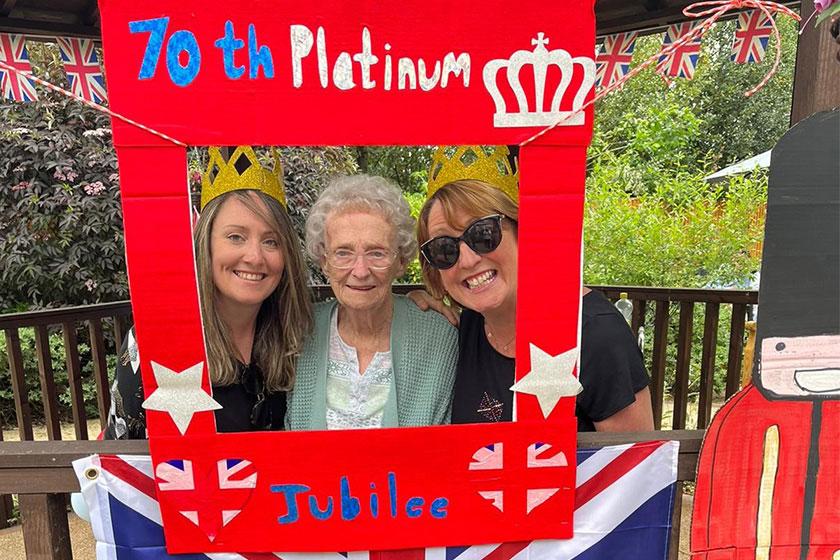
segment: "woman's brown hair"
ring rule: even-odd
[[[196,259],[204,335],[211,383],[215,385],[228,385],[238,382],[237,353],[228,328],[216,311],[216,292],[212,271],[211,236],[213,224],[220,208],[228,200],[234,197],[261,219],[271,226],[278,238],[284,259],[284,270],[278,287],[263,303],[258,313],[251,361],[263,372],[266,389],[270,392],[290,389],[294,382],[296,362],[305,338],[312,329],[312,299],[298,237],[285,210],[276,199],[254,190],[240,190],[227,193],[210,201],[201,212],[194,234]]]

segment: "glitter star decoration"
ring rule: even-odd
[[[219,409],[223,407],[201,388],[203,361],[179,372],[174,371],[151,360],[151,363],[158,387],[142,404],[143,409],[167,412],[171,417],[182,435],[186,432],[194,413]]]
[[[553,356],[532,343],[530,343],[530,356],[531,370],[511,387],[512,391],[534,395],[538,400],[543,415],[546,419],[562,397],[576,395],[582,391],[582,386],[572,372],[578,359],[578,349],[574,348]]]

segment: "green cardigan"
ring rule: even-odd
[[[438,313],[420,311],[414,303],[404,296],[393,296],[394,304],[390,341],[393,369],[393,378],[383,414],[383,427],[422,426],[448,423],[458,354],[458,332]],[[313,430],[326,429],[326,388],[331,316],[338,302],[332,301],[315,305],[315,332],[307,342],[298,360],[296,378],[293,391],[289,393],[286,421],[287,430]]]

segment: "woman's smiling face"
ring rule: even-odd
[[[518,246],[515,234],[507,221],[502,220],[503,232],[501,243],[496,249],[483,255],[475,252],[462,242],[459,246],[459,258],[455,265],[450,268],[439,271],[442,283],[447,293],[458,302],[466,307],[482,314],[507,307],[515,308],[517,284],[517,268]],[[444,235],[458,237],[470,223],[484,216],[472,216],[457,208],[451,218],[458,226],[448,223],[441,202],[435,202],[429,212],[427,223],[430,238]]]
[[[274,291],[280,283],[284,270],[285,261],[278,234],[261,218],[235,197],[231,197],[220,207],[212,225],[210,247],[213,277],[217,301],[222,309],[234,312],[238,309],[259,307]],[[258,198],[254,197],[259,204],[263,204]]]

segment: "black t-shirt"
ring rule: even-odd
[[[137,354],[137,348],[132,329],[123,343],[117,365],[114,382],[111,389],[112,404],[104,434],[105,439],[143,439],[147,438],[145,410],[142,406],[144,395]],[[270,393],[266,392],[264,403],[255,409],[259,396],[255,393],[250,393],[241,382],[225,386],[213,386],[213,398],[223,407],[214,411],[216,422],[217,432],[236,432],[283,429],[286,410],[286,391]],[[247,366],[240,363],[239,380],[251,376],[263,377],[258,367],[254,364]],[[252,413],[258,424],[251,423]]]
[[[459,354],[454,388],[451,420],[452,424],[487,422],[512,421],[513,393],[509,390],[514,381],[515,360],[499,353],[489,344],[484,329],[484,319],[482,315],[469,309],[464,309],[460,317],[459,330]]]
[[[600,292],[592,291],[583,297],[580,368],[579,378],[584,390],[577,396],[576,411],[579,431],[595,431],[594,422],[602,421],[633,403],[636,393],[648,385],[649,378],[643,363],[642,354],[624,318]],[[485,336],[483,316],[470,310],[463,311],[459,329],[459,359],[453,401],[452,424],[503,421],[512,421],[513,395],[509,388],[514,382],[514,360],[497,353]]]

